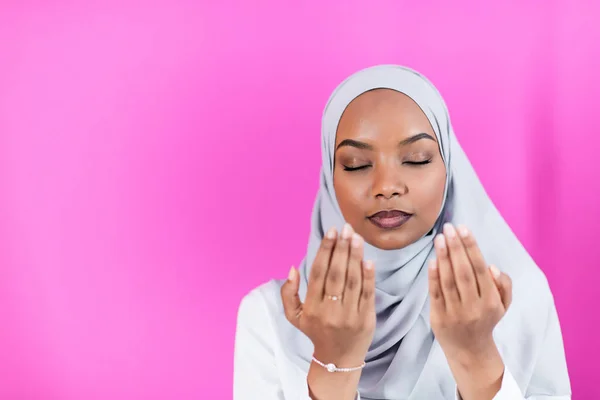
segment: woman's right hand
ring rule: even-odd
[[[292,267],[288,280],[280,289],[286,318],[312,341],[314,348],[314,357],[325,364],[332,363],[341,368],[350,368],[362,365],[373,337],[376,322],[375,303],[375,276],[373,263],[369,261],[363,262],[363,240],[347,223],[338,237],[335,227],[329,230],[322,241],[310,272],[305,303],[301,302],[298,295],[299,281],[299,272]],[[347,373],[335,373],[342,375]]]

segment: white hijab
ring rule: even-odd
[[[333,225],[340,230],[345,222],[337,202],[333,185],[334,152],[337,127],[343,112],[353,99],[370,90],[381,88],[396,90],[412,98],[426,115],[436,135],[447,172],[445,201],[432,232],[405,248],[385,251],[366,244],[365,259],[374,260],[377,277],[376,309],[377,325],[373,341],[366,357],[366,366],[360,379],[359,390],[363,399],[454,398],[454,382],[443,354],[430,329],[427,271],[426,262],[434,256],[432,240],[444,222],[466,225],[473,233],[488,263],[496,265],[513,278],[513,304],[494,332],[505,362],[524,392],[531,387],[535,371],[536,347],[531,341],[541,342],[548,334],[550,314],[555,315],[554,305],[545,278],[505,222],[487,195],[454,134],[446,106],[440,94],[428,80],[413,70],[401,66],[383,65],[359,71],[340,84],[328,101],[322,120],[322,163],[320,187],[313,210],[311,232],[306,256],[300,266],[300,299],[305,299],[309,271],[325,232]],[[276,322],[286,342],[290,358],[300,365],[306,366],[311,361],[312,343],[281,316]],[[542,382],[551,381],[561,390],[569,390],[560,329],[556,320],[556,332],[549,333],[554,337],[558,335],[560,348],[544,350],[555,353],[548,357],[556,363],[556,372],[542,378]],[[536,312],[527,312],[526,322],[520,310],[539,307]],[[540,388],[545,393],[553,388]]]

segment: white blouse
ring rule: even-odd
[[[273,311],[282,309],[279,291],[280,284],[276,284],[272,281],[258,287],[244,297],[239,308],[235,340],[234,363],[234,400],[310,400],[307,383],[308,369],[303,369],[289,361],[284,351],[271,317]],[[493,400],[570,400],[572,396],[538,396],[524,397],[518,385],[509,370],[505,367],[501,388]],[[459,393],[455,390],[455,399],[460,400]],[[359,392],[356,399],[360,400]]]

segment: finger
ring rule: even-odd
[[[302,313],[302,303],[300,300],[298,293],[299,285],[300,281],[298,272],[293,266],[289,272],[288,278],[281,288],[281,297],[286,318],[295,326],[298,327],[298,320]]]
[[[362,275],[363,243],[362,237],[356,233],[354,233],[351,240],[350,248],[350,254],[342,300],[344,305],[348,307],[348,309],[356,312],[358,309],[362,282]]]
[[[359,306],[359,312],[363,314],[370,312],[374,312],[375,308],[375,274],[374,265],[372,261],[366,261],[362,263],[362,283]]]
[[[431,300],[431,305],[432,309],[439,311],[445,310],[445,305],[443,296],[442,291],[437,260],[433,259],[428,262],[429,293]]]
[[[462,303],[468,304],[472,304],[479,298],[477,284],[472,265],[465,251],[465,249],[452,224],[446,223],[443,229],[446,240],[449,255],[451,262],[455,280],[459,295]]]
[[[446,309],[451,310],[460,306],[460,297],[457,289],[451,264],[448,253],[445,236],[443,234],[439,234],[434,240],[434,244],[436,252],[438,267],[442,293],[446,307]]]
[[[335,245],[325,280],[325,296],[336,296],[341,297],[343,294],[348,264],[350,241],[353,231],[349,224],[345,224],[341,234]]]
[[[458,226],[457,228],[466,252],[474,271],[477,284],[479,291],[479,295],[482,297],[487,296],[489,292],[494,289],[494,281],[491,279],[486,262],[480,250],[472,233],[464,226]]]
[[[507,310],[512,302],[512,280],[507,274],[500,272],[496,266],[492,265],[490,267],[490,271],[494,279],[497,288],[500,294],[505,311]]]
[[[337,233],[335,227],[332,227],[326,234],[321,242],[321,246],[317,252],[315,259],[311,268],[307,290],[307,301],[313,301],[311,300],[321,301],[323,294],[325,281],[333,249],[336,241]]]

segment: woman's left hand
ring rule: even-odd
[[[444,227],[444,233],[437,236],[434,241],[437,259],[429,262],[429,287],[431,302],[431,323],[432,329],[447,358],[463,399],[476,398],[480,399],[491,398],[495,395],[499,388],[504,370],[502,360],[493,339],[492,330],[505,314],[511,302],[512,294],[512,284],[510,278],[495,267],[488,267],[471,233],[464,227],[460,226],[456,229],[448,223]]]

